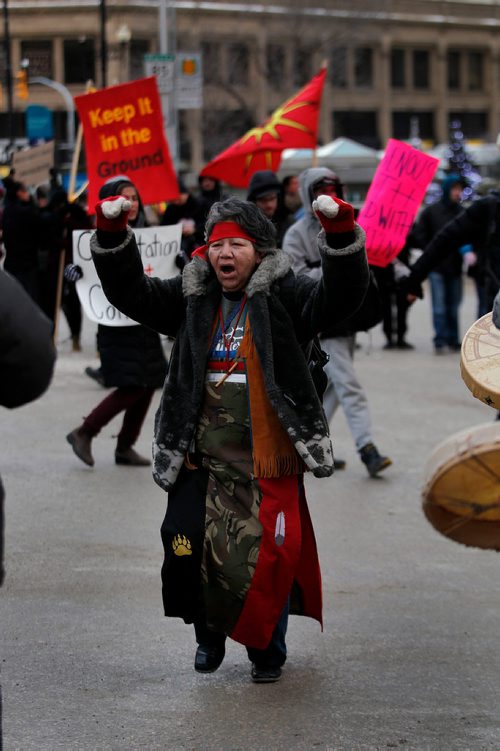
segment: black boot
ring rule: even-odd
[[[369,443],[362,447],[359,451],[361,459],[366,466],[371,477],[376,477],[378,473],[391,465],[393,461],[388,457],[383,456],[382,457],[373,443]]]
[[[87,366],[84,371],[86,375],[87,375],[98,383],[104,387],[105,385],[103,373],[101,368],[94,368]]]
[[[197,649],[195,659],[194,667],[197,672],[208,673],[215,672],[220,667],[225,655],[225,645],[206,645],[200,644]]]

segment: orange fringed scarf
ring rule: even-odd
[[[280,422],[269,400],[266,392],[262,370],[251,331],[250,322],[247,317],[244,336],[238,354],[238,358],[245,358],[246,363],[253,450],[253,462],[254,476],[258,478],[274,478],[302,473],[305,467],[290,439]]]

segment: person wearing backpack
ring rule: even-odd
[[[375,278],[371,272],[370,284],[363,303],[356,313],[342,323],[325,328],[321,335],[321,346],[330,357],[324,368],[328,381],[323,398],[323,407],[329,424],[340,404],[343,409],[357,450],[371,477],[375,477],[392,464],[391,458],[381,454],[375,444],[373,436],[370,412],[367,398],[354,368],[355,335],[357,331],[367,330],[378,323],[382,316],[381,305]],[[320,196],[326,195],[343,200],[344,196],[343,186],[337,175],[328,168],[319,167],[306,170],[299,175],[301,196],[305,212],[304,217],[291,226],[284,237],[283,248],[289,255],[296,275],[304,274],[315,280],[321,277],[321,268],[317,237],[324,224],[319,219],[312,205]],[[343,228],[347,239],[352,232],[354,224],[354,219]],[[337,468],[345,468],[345,462],[337,459]]]

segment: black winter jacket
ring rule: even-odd
[[[316,476],[329,476],[333,471],[333,457],[328,428],[301,346],[324,328],[325,322],[334,323],[346,318],[359,307],[367,289],[368,275],[363,229],[357,228],[355,242],[346,248],[334,250],[327,246],[324,232],[318,237],[323,264],[323,276],[316,282],[304,276],[295,277],[290,268],[290,259],[281,251],[267,253],[247,284],[248,314],[269,400],[280,421],[305,464]],[[164,334],[176,337],[160,407],[156,416],[153,475],[156,482],[167,491],[174,486],[187,451],[191,450],[203,399],[206,364],[211,328],[221,300],[221,288],[210,265],[204,259],[196,257],[184,269],[183,276],[165,280],[145,276],[133,234],[129,229],[126,238],[118,248],[107,249],[100,246],[96,234],[91,241],[92,255],[107,298],[122,312]]]
[[[459,204],[443,199],[427,207],[422,212],[410,235],[409,242],[411,246],[420,248],[427,254],[427,248],[434,238],[448,222],[457,218],[463,211],[463,207]],[[462,272],[463,257],[456,246],[433,270],[448,276],[460,276]]]
[[[37,252],[40,244],[41,220],[37,209],[32,202],[25,202],[16,199],[5,204],[2,218],[3,240],[7,254],[4,266],[6,271],[13,273],[22,272],[36,269],[38,261]]]
[[[35,400],[46,390],[51,380],[57,353],[52,343],[52,323],[41,311],[17,281],[0,269],[0,405],[9,408],[14,408]],[[0,478],[0,586],[3,580],[3,507],[4,493],[2,483]]]
[[[447,223],[425,248],[425,252],[413,266],[411,272],[402,285],[406,291],[419,295],[421,282],[451,254],[464,244],[471,244],[475,247],[486,247],[489,239],[496,227],[500,227],[500,194],[492,194],[474,202],[456,217]]]
[[[104,380],[104,385],[108,387],[116,387],[137,386],[153,388],[162,388],[167,370],[167,364],[160,338],[156,332],[144,326],[136,326],[114,327],[98,325],[97,340],[101,363],[101,368]]]

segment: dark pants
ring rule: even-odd
[[[80,337],[82,325],[82,315],[81,306],[74,283],[65,282],[63,287],[62,308],[68,324],[72,337]]]
[[[394,344],[394,336],[398,343],[404,341],[407,330],[407,316],[409,305],[406,299],[406,294],[398,289],[395,281],[393,268],[390,264],[384,268],[375,267],[374,271],[378,286],[382,305],[383,325],[383,330],[388,342]]]
[[[98,404],[96,408],[84,419],[84,427],[93,437],[120,412],[125,412],[121,429],[118,435],[117,444],[119,449],[128,448],[134,444],[138,437],[154,393],[154,389],[140,386],[118,387]]]
[[[288,622],[289,606],[289,601],[283,610],[276,626],[274,630],[268,647],[262,650],[249,647],[246,648],[249,659],[259,667],[280,667],[285,663],[287,655],[287,650],[285,640]],[[194,621],[194,625],[197,643],[207,646],[222,646],[227,638],[225,634],[211,631],[206,626],[204,619]]]

